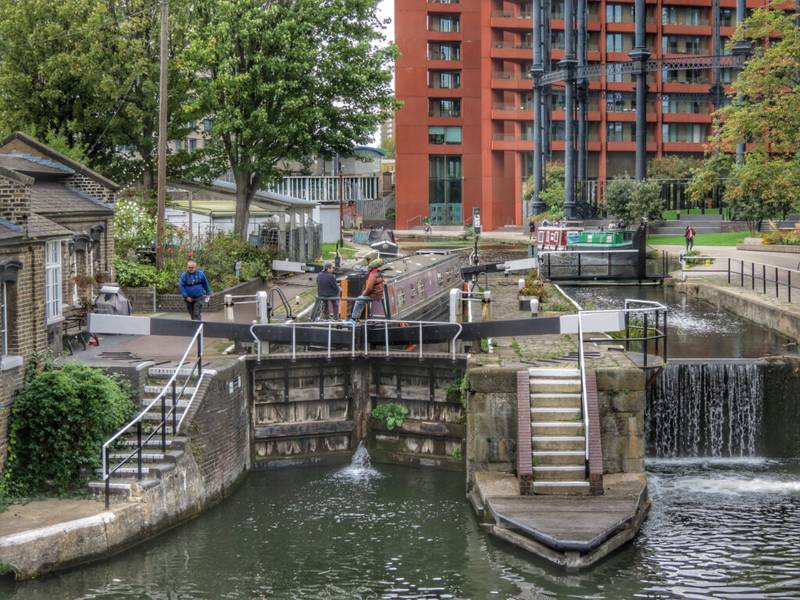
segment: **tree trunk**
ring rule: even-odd
[[[246,172],[235,175],[236,185],[236,204],[234,224],[234,232],[242,241],[247,241],[249,217],[249,209],[251,201],[255,194],[255,189],[251,182],[251,174]]]

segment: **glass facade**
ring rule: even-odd
[[[462,144],[462,128],[459,126],[454,126],[450,127],[446,126],[430,126],[428,129],[428,140],[429,144],[439,145],[444,144]]]
[[[428,87],[439,89],[457,89],[461,87],[461,71],[428,71]]]
[[[462,156],[438,155],[431,155],[429,159],[429,216],[431,224],[440,225],[459,224],[463,223],[462,200]]]
[[[460,117],[461,113],[461,100],[457,98],[443,99],[445,98],[433,98],[429,100],[429,116],[434,117]]]

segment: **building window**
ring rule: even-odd
[[[459,126],[448,127],[442,126],[429,126],[429,144],[439,145],[442,144],[462,144],[462,128]]]
[[[705,143],[706,139],[706,124],[678,123],[662,124],[662,135],[664,142],[691,143]]]
[[[666,67],[662,67],[662,78],[665,83],[699,84],[705,84],[709,82],[707,70],[687,70],[685,69],[671,70]]]
[[[720,27],[733,27],[735,24],[735,10],[731,8],[720,8]]]
[[[196,150],[197,148],[197,139],[193,138],[189,138],[187,141],[187,146],[189,151],[192,152]]]
[[[461,99],[450,99],[436,98],[434,99],[429,99],[429,116],[434,117],[460,117],[461,113]]]
[[[550,35],[551,39],[551,47],[558,49],[565,49],[565,36],[563,30],[552,30]]]
[[[630,82],[632,79],[632,75],[623,71],[623,67],[624,63],[610,63],[606,65],[606,72],[607,82],[612,83]]]
[[[633,45],[633,38],[632,34],[614,33],[606,33],[606,52],[626,52],[632,49]]]
[[[45,252],[45,298],[46,318],[48,324],[57,320],[62,316],[62,276],[61,253],[61,241],[50,241],[46,243]]]
[[[620,122],[607,122],[607,142],[620,142],[624,141],[624,123]]]
[[[441,15],[432,14],[428,16],[428,30],[436,32],[460,32],[460,16],[455,14]]]
[[[664,53],[698,55],[705,51],[705,44],[703,39],[699,36],[680,36],[666,35],[662,37],[662,49]]]
[[[429,217],[432,224],[454,224],[463,222],[462,215],[462,163],[461,156],[443,156],[431,155],[429,159]]]
[[[430,42],[428,45],[428,56],[429,60],[456,61],[461,60],[460,47],[460,43],[456,42]]]
[[[704,114],[708,114],[708,103],[706,97],[699,95],[695,97],[672,96],[667,94],[662,96],[662,109],[664,113],[679,113]]]
[[[606,21],[612,23],[629,23],[634,22],[634,4],[627,5],[619,4],[606,4]]]
[[[428,71],[428,85],[430,88],[443,89],[457,89],[461,87],[461,71]]]

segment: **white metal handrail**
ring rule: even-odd
[[[134,426],[143,421],[144,417],[157,402],[164,400],[165,396],[176,380],[192,348],[197,344],[198,354],[198,361],[202,362],[203,332],[203,324],[201,323],[192,338],[172,375],[156,397],[130,421],[109,438],[101,447],[102,479],[106,484],[106,505],[108,505],[109,498],[108,484],[111,474],[129,461],[134,456],[141,452],[142,446],[139,446],[112,469],[109,468],[108,451],[111,445]],[[191,371],[182,385],[181,395],[185,389],[191,375]],[[166,416],[161,420],[160,427],[166,429]],[[148,438],[148,442],[159,428],[158,426]],[[202,378],[202,366],[199,370]],[[175,408],[170,409],[170,415]]]
[[[456,341],[460,336],[463,329],[462,324],[437,321],[393,320],[389,319],[366,319],[361,322],[364,329],[364,355],[369,355],[368,324],[384,324],[385,342],[386,347],[385,354],[389,356],[388,332],[390,324],[398,324],[401,328],[412,327],[417,327],[419,334],[419,355],[422,359],[423,337],[423,326],[455,326],[457,331],[449,343],[454,360],[456,356]],[[301,323],[295,322],[280,324],[253,323],[250,327],[250,334],[257,346],[257,360],[260,361],[262,355],[261,346],[262,342],[256,333],[256,328],[283,327],[291,327],[291,359],[296,361],[297,353],[296,333],[298,328],[322,330],[327,332],[327,345],[326,352],[329,359],[332,354],[332,330],[334,325],[340,327],[345,326],[342,321],[315,321]],[[348,326],[351,331],[351,355],[356,356],[356,349],[355,334],[358,324]]]
[[[581,398],[583,417],[585,445],[585,458],[588,462],[589,456],[589,425],[588,400],[586,386],[586,369],[584,352],[583,325],[582,317],[592,314],[607,314],[612,313],[617,314],[621,312],[627,315],[631,313],[646,313],[664,311],[665,316],[668,308],[659,302],[634,299],[625,299],[623,310],[616,309],[594,310],[579,310],[578,315],[578,342],[579,348],[578,352],[579,366],[579,370],[581,382]],[[634,304],[641,304],[647,306],[642,308],[630,308]],[[647,352],[646,344],[643,352]],[[666,317],[665,319],[665,330],[666,328]]]

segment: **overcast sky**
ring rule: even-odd
[[[380,7],[380,13],[382,18],[389,18],[393,19],[394,15],[394,0],[381,0]],[[392,40],[394,39],[394,25],[395,24],[391,23],[386,33],[389,39]]]

